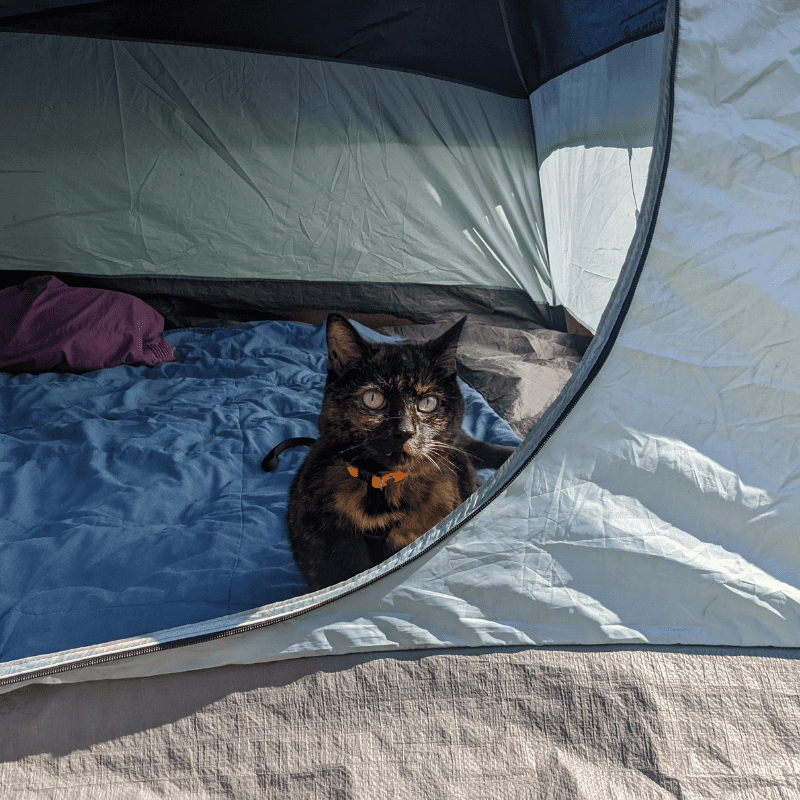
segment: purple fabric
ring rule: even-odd
[[[83,372],[126,364],[151,366],[175,360],[174,348],[162,337],[164,318],[140,299],[120,292],[87,288],[70,288],[53,275],[33,277],[20,286],[11,287],[0,291],[0,370],[17,373],[64,372]]]

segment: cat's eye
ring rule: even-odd
[[[418,400],[417,406],[420,411],[424,413],[430,413],[436,410],[439,405],[439,399],[432,395],[428,395]]]
[[[371,410],[376,410],[382,407],[385,398],[382,393],[376,390],[368,390],[362,395],[361,399],[365,406]]]

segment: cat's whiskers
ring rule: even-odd
[[[438,448],[451,450],[465,455],[469,455],[467,450],[447,443],[436,440],[432,441],[432,446]]]
[[[428,453],[421,451],[419,454],[434,464],[439,471],[442,472],[441,467],[435,459],[431,457]]]
[[[441,447],[442,443],[434,441],[428,444],[428,449],[437,455],[445,465],[448,471],[454,474],[457,474],[457,469],[456,467]],[[441,472],[442,471],[440,463],[427,453],[421,453],[427,458],[433,462]],[[453,447],[450,449],[458,450],[458,448]]]

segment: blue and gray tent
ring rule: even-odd
[[[85,375],[3,376],[0,451],[0,560],[2,615],[0,780],[6,797],[333,797],[786,798],[800,793],[796,764],[800,630],[800,11],[797,3],[617,0],[602,3],[307,0],[295,3],[6,0],[0,4],[0,272],[5,287],[42,273],[139,296],[184,323],[171,336],[186,360],[153,368],[121,367]],[[319,322],[329,309],[396,331],[473,318],[475,365],[466,376],[523,439],[513,456],[464,505],[413,544],[368,572],[320,592],[271,599],[265,585],[291,585],[290,567],[261,581],[278,556],[241,543],[260,529],[269,479],[258,467],[271,442],[264,409],[280,402],[242,394],[258,378],[260,326]],[[531,330],[569,337],[568,328],[594,334],[540,413],[523,412],[544,360]],[[92,484],[117,458],[141,468],[142,484]],[[505,375],[501,332],[533,349],[514,352],[520,375]],[[212,421],[208,432],[179,422],[188,397]],[[140,566],[161,547],[172,559],[150,573]],[[201,495],[220,503],[193,525]],[[501,406],[510,385],[521,387],[516,409]],[[91,561],[101,535],[116,555]],[[82,568],[73,583],[59,568],[71,559]],[[113,399],[101,412],[77,395]],[[131,575],[124,592],[109,575]],[[282,456],[297,468],[303,451]],[[481,385],[481,365],[497,369]],[[206,555],[223,542],[218,564]]]

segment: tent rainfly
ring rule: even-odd
[[[6,0],[0,3],[0,290],[42,275],[137,296],[164,315],[177,360],[80,374],[0,375],[0,764],[7,797],[337,797],[782,798],[800,795],[796,758],[800,628],[800,6],[791,2],[508,0],[304,0],[298,3]],[[488,341],[526,341],[517,410],[535,393],[543,340],[582,328],[594,335],[541,412],[521,423],[502,402],[507,383],[473,383],[522,438],[512,457],[451,515],[397,555],[345,582],[311,594],[298,587],[285,542],[259,543],[267,497],[285,505],[287,482],[270,485],[259,464],[274,437],[264,416],[284,402],[275,376],[288,363],[311,397],[320,321],[332,309],[377,328],[431,326],[469,315],[475,358],[486,365]],[[284,412],[290,431],[315,423],[313,408]],[[180,422],[190,404],[211,427]],[[309,360],[283,349],[290,330]]]

